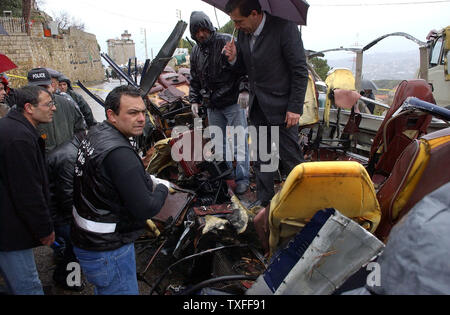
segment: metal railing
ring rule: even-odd
[[[0,17],[0,24],[2,24],[3,28],[10,34],[25,33],[26,35],[26,28],[24,19],[20,17]]]

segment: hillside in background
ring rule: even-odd
[[[416,78],[419,67],[419,50],[415,51],[411,51],[390,53],[370,53],[364,54],[363,73],[363,78],[373,80],[397,80],[412,79]],[[327,59],[329,66],[333,68],[347,68],[355,72],[355,54],[349,54],[347,58],[337,59]]]

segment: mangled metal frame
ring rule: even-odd
[[[158,55],[154,62],[149,66],[148,60],[143,72],[141,81],[138,87],[136,81],[120,69],[118,72],[129,84],[140,89],[142,95],[146,97],[152,87],[160,74],[167,64],[172,54],[186,27],[186,23],[180,21],[174,30],[163,48]],[[171,215],[172,221],[166,217],[159,223],[168,223],[164,229],[162,236],[164,237],[171,233],[172,228],[177,227],[181,227],[188,207],[193,198],[188,198],[188,202],[183,204],[183,211],[175,213],[175,217]],[[169,266],[166,273],[163,274],[156,284],[152,284],[152,293],[164,276],[172,267],[180,262],[202,255],[213,252],[213,248],[206,251],[185,257]],[[294,280],[287,279],[284,290],[272,291],[272,293],[280,293],[287,292],[291,294],[298,294],[298,287],[289,288],[289,286],[298,281],[298,274],[297,277],[290,277]],[[146,272],[156,256],[165,245],[165,240],[164,240],[150,261],[143,273],[140,274],[140,279],[145,281],[145,272]],[[168,118],[171,113],[163,114],[159,111],[158,107],[150,102],[151,110],[161,119]],[[351,270],[347,270],[340,274],[340,283],[350,273],[355,271],[364,261],[360,261],[357,266],[353,265]],[[380,244],[375,242],[371,239],[372,243],[376,243],[375,250],[367,252],[366,260],[378,252],[382,247]],[[398,33],[390,34],[378,39],[364,48],[368,49],[387,36],[398,35],[403,35]],[[331,293],[331,288],[328,282],[320,292],[327,293]],[[192,225],[187,221],[185,232],[179,240],[183,241],[183,235],[187,235]],[[338,221],[342,222],[345,221],[347,225],[351,223],[344,218],[340,217]],[[106,56],[101,55],[113,66],[113,61]],[[315,293],[305,287],[302,292]],[[100,104],[102,104],[102,99],[93,97]],[[183,245],[179,242],[176,247],[179,248]],[[424,110],[431,110],[427,107],[425,108],[418,108]],[[305,272],[302,271],[301,276],[305,277]],[[319,278],[319,282],[325,280]],[[81,83],[78,84],[84,89]],[[263,294],[260,291],[256,294]],[[195,196],[195,192],[191,196]]]

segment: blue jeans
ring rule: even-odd
[[[0,251],[0,272],[6,282],[9,293],[16,295],[44,295],[44,294],[37,270],[32,249],[31,249],[17,251],[5,252]]]
[[[249,171],[250,165],[249,158],[248,135],[248,128],[246,115],[246,111],[238,103],[221,109],[207,109],[209,126],[218,126],[222,131],[223,138],[221,139],[222,143],[222,148],[214,148],[218,151],[222,153],[222,157],[226,160],[229,167],[232,168],[232,161],[235,160],[236,164],[235,177],[236,183],[248,185],[249,183]],[[234,127],[236,131],[240,129],[244,131],[245,134],[234,132],[234,138],[231,138],[231,133],[227,133],[227,127]],[[231,147],[230,143],[233,143],[233,152],[231,152]]]
[[[73,249],[79,261],[82,270],[88,282],[94,285],[94,290],[96,295],[138,295],[139,293],[137,281],[135,253],[133,242],[113,251],[105,251],[99,252],[83,250],[74,246]]]

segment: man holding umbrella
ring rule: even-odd
[[[255,167],[257,186],[257,194],[262,206],[266,206],[274,196],[273,173],[263,166],[269,164],[261,159],[261,139],[267,139],[267,149],[272,149],[272,139],[277,137],[271,133],[272,127],[277,127],[279,134],[279,145],[278,152],[281,159],[283,169],[287,174],[296,166],[304,161],[302,150],[299,145],[298,124],[303,111],[303,104],[307,87],[308,73],[301,35],[296,24],[263,11],[258,0],[230,0],[226,5],[225,10],[234,22],[238,31],[237,42],[231,41],[225,46],[224,51],[230,63],[248,75],[250,88],[249,115],[250,120],[258,131],[258,160]],[[274,7],[281,5],[274,3]]]

